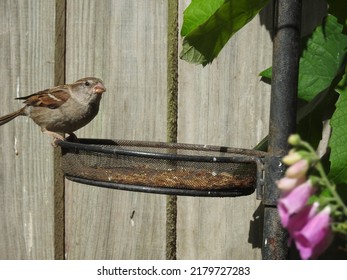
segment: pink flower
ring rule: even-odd
[[[291,178],[299,178],[305,176],[305,175],[309,168],[309,164],[307,160],[303,159],[301,159],[289,167],[286,171],[286,177]]]
[[[299,212],[294,214],[290,217],[287,225],[287,229],[292,239],[293,238],[294,238],[296,233],[302,229],[308,222],[312,218],[316,215],[319,205],[318,201],[313,204],[304,206]]]
[[[300,253],[301,258],[304,259],[314,258],[321,254],[329,245],[332,239],[332,234],[330,226],[331,221],[330,214],[330,207],[326,207],[319,213],[312,217],[302,229],[294,234],[295,244]]]
[[[307,179],[307,181],[293,189],[293,190],[287,193],[283,193],[281,197],[278,202],[278,209],[281,220],[283,227],[287,228],[290,221],[291,216],[300,212],[308,202],[309,197],[313,194],[314,190],[311,181]]]

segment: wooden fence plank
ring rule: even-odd
[[[61,148],[57,147],[54,151],[53,157],[54,171],[54,259],[61,260],[65,258],[65,185],[64,174],[61,168]],[[66,68],[65,64],[66,60],[65,56],[66,42],[66,0],[56,0],[55,39],[55,67],[54,71],[55,79],[55,85],[65,84],[65,72]]]
[[[190,65],[182,60],[179,65],[179,141],[184,142],[220,145],[232,147],[251,148],[267,134],[268,122],[270,87],[259,82],[258,72],[271,65],[271,38],[266,29],[260,25],[258,17],[235,35],[212,64],[205,67]],[[250,230],[250,223],[254,220],[253,216],[260,203],[255,198],[255,194],[247,197],[237,198],[178,198],[178,249],[177,256],[181,259],[259,259],[260,255],[259,244],[250,244],[260,239],[261,225]],[[191,1],[184,1],[185,5],[181,6],[183,10]]]
[[[246,148],[253,148],[268,132],[268,124],[270,93],[270,87],[259,81],[258,73],[272,65],[272,43],[271,39],[272,21],[272,10],[270,5],[231,39],[214,62],[204,68],[188,64],[182,61],[179,64],[179,142],[210,144]],[[177,257],[181,259],[257,259],[261,258],[260,248],[262,240],[262,205],[253,195],[240,198],[178,198],[178,239],[177,244],[178,248]],[[304,32],[308,31],[322,17],[322,9],[316,10],[309,6],[316,5],[315,0],[305,6],[313,14],[308,18],[304,18]],[[182,2],[181,12],[191,2],[187,0]]]
[[[67,81],[72,81],[83,76],[96,75],[104,80],[107,90],[103,98],[99,115],[91,124],[77,132],[78,137],[111,138],[166,141],[166,42],[167,2],[162,0],[138,1],[113,1],[109,0],[97,1],[67,1],[68,10],[67,19]],[[104,189],[67,182],[66,191],[66,251],[68,259],[161,259],[165,258],[165,196],[136,193]]]
[[[52,159],[53,149],[50,144],[50,139],[42,135],[39,128],[29,119],[21,117],[0,128],[0,259],[53,259],[53,164]],[[27,95],[54,85],[54,44],[55,0],[23,1],[4,0],[0,2],[0,66],[0,81],[2,89],[1,115],[17,110],[23,104],[13,100],[14,97]]]

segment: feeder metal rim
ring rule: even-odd
[[[120,155],[138,157],[159,159],[170,160],[182,161],[205,162],[228,163],[258,163],[261,158],[265,157],[265,153],[260,152],[258,156],[243,155],[233,156],[225,157],[227,156],[200,156],[177,154],[153,153],[155,152],[136,151],[117,148],[117,146],[110,148],[106,148],[98,145],[94,143],[92,144],[84,144],[72,142],[58,140],[57,144],[63,148],[71,148],[93,152],[96,152],[115,155],[116,154]],[[180,146],[180,144],[174,145],[176,143],[154,142],[147,142],[150,144],[144,147],[157,148],[154,146],[160,144],[168,147],[158,147],[158,148],[177,149],[186,149],[199,150],[197,147],[201,148],[206,147],[203,151],[220,152],[229,153],[225,151],[216,150],[221,147],[211,146],[207,146],[188,144],[184,144],[183,143],[184,147]],[[254,150],[236,149],[236,152],[229,152],[235,154],[237,151],[242,154],[242,151],[247,151],[249,152]],[[133,141],[136,143],[142,144],[145,142],[139,141]],[[90,139],[80,139],[81,141],[84,140],[90,141]],[[98,139],[93,140],[98,142]],[[257,153],[259,151],[254,151]],[[110,143],[108,145],[112,145]]]

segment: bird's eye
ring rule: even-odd
[[[85,83],[85,86],[90,86],[90,84],[87,80]]]

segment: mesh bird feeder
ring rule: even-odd
[[[263,184],[263,158],[267,154],[259,151],[213,146],[141,141],[92,139],[80,139],[78,143],[64,141],[58,142],[62,149],[62,168],[67,178],[77,182],[103,187],[125,190],[165,194],[200,196],[234,196],[247,195],[253,193],[255,189]]]

